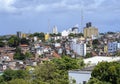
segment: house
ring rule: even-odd
[[[69,78],[70,84],[73,84],[73,79],[76,83],[74,84],[87,84],[88,81],[91,77],[92,70],[94,69],[94,66],[90,66],[92,67],[87,67],[80,70],[74,70],[68,71]]]

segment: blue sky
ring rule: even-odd
[[[30,33],[37,32],[47,32],[51,31],[54,25],[56,25],[60,33],[62,30],[70,28],[77,24],[78,24],[80,28],[81,18],[81,8],[83,11],[83,26],[85,26],[85,23],[88,22],[92,22],[93,26],[97,27],[98,28],[100,32],[115,31],[120,31],[120,0],[0,0],[0,35],[9,34],[15,34],[17,30],[18,31],[21,31],[25,33],[32,32]],[[50,29],[48,29],[48,24],[49,22]]]

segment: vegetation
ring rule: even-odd
[[[0,41],[0,47],[4,47],[5,45],[6,44],[2,41]]]
[[[98,64],[94,69],[91,75],[92,75],[92,79],[89,80],[88,84],[103,84],[105,83],[96,83],[96,81],[107,82],[107,83],[104,84],[108,84],[120,84],[120,63],[116,62],[108,62],[110,63],[106,62],[102,62]]]
[[[8,45],[11,47],[17,47],[19,45],[20,41],[20,39],[19,38],[15,36],[11,36],[8,41]]]
[[[68,75],[68,70],[75,69],[79,69],[84,66],[83,60],[81,59],[73,59],[67,56],[64,56],[60,59],[54,59],[50,61],[45,61],[44,63],[40,64],[34,68],[36,69],[30,74],[32,75],[28,74],[27,70],[16,70],[16,71],[8,69],[8,71],[7,69],[1,77],[0,75],[0,84],[69,84]]]

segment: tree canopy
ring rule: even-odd
[[[94,69],[91,75],[92,77],[96,78],[101,81],[108,82],[112,84],[120,84],[120,63],[116,62],[102,62],[98,64]]]

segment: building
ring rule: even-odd
[[[52,33],[57,34],[58,34],[57,26],[54,26],[52,32]]]
[[[17,37],[20,38],[22,38],[22,34],[19,30],[17,33]]]
[[[62,38],[63,37],[67,37],[69,34],[69,32],[65,30],[61,33]]]
[[[70,83],[68,84],[87,84],[88,80],[92,77],[91,76],[92,71],[82,70],[77,70],[79,71],[75,70],[77,71],[73,70],[75,71],[70,71],[68,72]],[[76,83],[73,83],[72,80],[75,80]]]
[[[86,26],[83,31],[84,35],[85,38],[89,37],[90,38],[94,37],[98,37],[98,28],[92,27],[92,26],[91,22],[87,23],[86,22]]]
[[[79,28],[77,27],[73,27],[72,30],[73,35],[74,34],[78,34],[79,32]]]
[[[72,50],[78,55],[82,56],[86,56],[86,44],[84,43],[79,43],[71,42],[70,47],[71,47],[71,51]]]
[[[49,40],[49,36],[50,38],[49,34],[45,34],[45,40]]]
[[[109,42],[108,45],[108,53],[115,53],[117,51],[118,43],[116,42]]]
[[[103,62],[109,62],[120,61],[120,57],[117,57],[113,56],[115,57],[102,56],[94,56],[94,57],[83,59],[85,64],[89,66],[96,66],[98,63]]]

